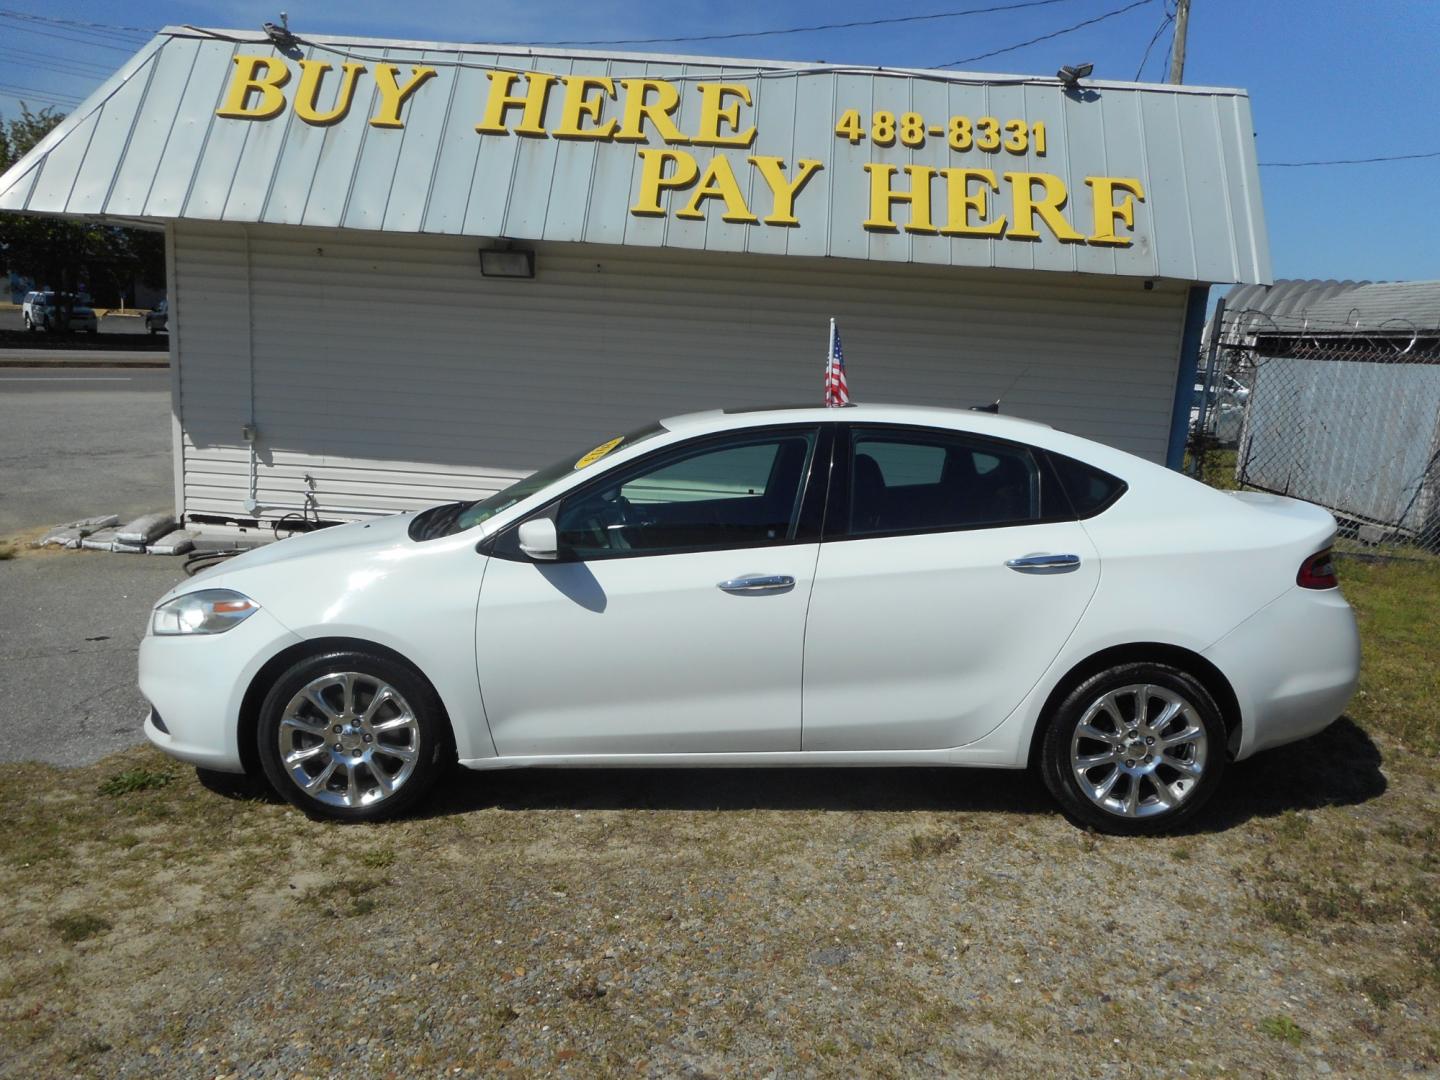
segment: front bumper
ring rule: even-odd
[[[161,636],[147,634],[139,648],[139,687],[153,711],[144,724],[145,735],[156,747],[178,759],[215,771],[244,772],[238,740],[238,721],[245,692],[262,665],[281,650],[302,641],[262,608],[230,631],[213,635]],[[164,731],[154,724],[155,712],[163,717]]]
[[[1311,590],[1294,587],[1245,621],[1204,653],[1228,677],[1239,701],[1242,723],[1237,759],[1315,734],[1337,720],[1355,692],[1359,674],[1360,642],[1354,613],[1338,589]]]

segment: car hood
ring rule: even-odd
[[[378,549],[409,542],[408,529],[414,515],[405,513],[375,520],[332,527],[294,536],[251,550],[222,564],[226,574],[286,560],[326,557],[341,552],[360,554],[362,549]]]
[[[199,573],[165,594],[159,604],[181,594],[205,588],[228,587],[244,591],[251,572],[296,567],[319,560],[329,561],[340,555],[347,566],[368,557],[415,543],[408,538],[408,527],[413,518],[413,514],[405,513],[371,521],[337,526],[294,536],[247,551]]]

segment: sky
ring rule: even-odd
[[[1440,0],[1192,0],[1184,79],[1189,85],[1243,87],[1251,93],[1275,278],[1414,280],[1440,278],[1440,156],[1369,164],[1284,168],[1265,164],[1440,152],[1440,84],[1433,67],[1440,36]],[[488,3],[435,0],[325,2],[288,0],[289,23],[299,33],[329,33],[426,40],[526,44],[725,34],[937,13],[1016,2],[1012,0],[833,0],[636,3],[632,0],[492,0]],[[963,70],[1049,76],[1062,64],[1095,63],[1095,78],[1133,81],[1148,46],[1175,0],[1054,0],[1027,9],[888,25],[714,41],[695,40],[603,47],[607,50],[929,68],[1026,41],[1137,4],[1084,28],[966,66]],[[169,24],[248,28],[279,19],[279,4],[226,0],[164,2],[0,0],[0,116],[15,116],[20,100],[69,107],[86,96],[145,39],[141,31]],[[1172,28],[1167,25],[1156,41],[1143,71],[1144,81],[1165,81]],[[90,29],[64,28],[13,18],[16,12],[85,22]]]

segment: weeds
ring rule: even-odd
[[[953,832],[942,833],[916,834],[909,837],[908,848],[911,858],[918,860],[947,853],[958,847],[962,842],[961,836]]]
[[[138,767],[123,771],[110,777],[99,785],[99,793],[106,796],[118,796],[137,792],[164,788],[173,782],[175,775],[168,771]]]
[[[79,912],[56,917],[50,921],[49,925],[66,944],[73,944],[86,940],[111,929],[111,922],[93,913]]]
[[[1277,1014],[1262,1021],[1260,1025],[1261,1030],[1298,1048],[1305,1037],[1305,1033],[1293,1020],[1286,1016]]]

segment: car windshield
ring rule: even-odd
[[[439,507],[421,516],[416,522],[419,529],[411,533],[418,539],[430,539],[470,529],[578,470],[585,469],[611,454],[663,433],[666,429],[657,422],[634,431],[609,439],[582,453],[571,454],[482,500]]]

